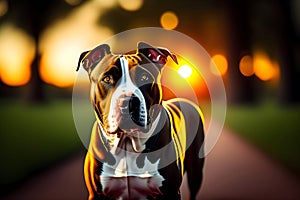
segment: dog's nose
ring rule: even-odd
[[[139,98],[134,95],[130,96],[122,96],[119,100],[119,106],[122,117],[121,123],[121,127],[119,128],[126,129],[130,129],[136,127],[136,125],[143,127],[144,127],[146,122],[146,118],[145,116],[146,114],[145,109],[142,105]]]
[[[122,114],[124,115],[129,114],[134,115],[134,113],[136,113],[140,112],[140,101],[137,96],[132,95],[134,96],[124,96],[119,99],[119,105],[121,113]],[[142,110],[141,112],[143,112]]]
[[[131,96],[124,96],[120,98],[119,99],[119,105],[121,113],[122,114],[128,114],[130,113],[130,109],[129,108]]]

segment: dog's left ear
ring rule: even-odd
[[[94,49],[90,51],[86,51],[81,54],[79,59],[78,64],[76,71],[78,71],[81,65],[82,66],[83,66],[85,70],[89,73],[93,70],[96,65],[104,58],[104,56],[111,53],[109,45],[105,44],[101,44],[103,45],[100,45]]]
[[[177,57],[173,54],[169,52],[169,50],[161,48],[157,48],[153,47],[150,45],[143,42],[139,42],[138,45],[138,53],[140,53],[142,54],[150,60],[151,62],[159,64],[161,67],[166,64],[168,56],[172,58],[173,61],[177,64],[178,64]]]

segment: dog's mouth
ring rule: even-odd
[[[145,149],[145,145],[144,145],[147,140],[151,135],[148,135],[151,133],[146,133],[141,131],[137,129],[133,129],[127,130],[125,131],[119,128],[118,129],[118,130],[113,133],[109,133],[104,131],[102,127],[101,126],[102,131],[110,146],[110,152],[115,155],[119,154],[122,151],[126,151],[131,152],[140,153]]]
[[[131,152],[141,153],[144,149],[144,146],[142,138],[144,135],[141,137],[140,132],[138,132],[132,131],[134,132],[130,132],[122,133],[120,135],[120,139],[116,149],[115,152],[117,154],[122,150],[128,151]]]
[[[145,144],[148,139],[153,135],[153,132],[155,134],[154,130],[157,125],[158,124],[160,119],[160,115],[158,115],[154,121],[150,120],[149,119],[149,123],[146,127],[142,127],[135,125],[136,126],[130,128],[126,125],[126,129],[121,128],[120,126],[115,130],[112,132],[110,132],[106,130],[101,126],[100,126],[103,134],[107,141],[108,141],[110,148],[110,152],[115,155],[119,154],[121,150],[130,151],[128,152],[142,153],[145,148]]]
[[[127,130],[134,129],[136,126],[145,128],[147,124],[147,112],[145,106],[141,102],[138,97],[134,96],[128,97],[127,96],[122,98],[121,104],[119,110],[121,118],[120,125],[121,128]]]
[[[116,102],[111,105],[115,105],[111,108],[110,114],[109,112],[107,123],[106,126],[108,134],[113,134],[121,132],[147,132],[148,127],[151,122],[149,115],[148,116],[149,112],[146,110],[146,106],[143,102],[142,104],[139,98],[135,96],[123,96],[119,98],[118,98]]]

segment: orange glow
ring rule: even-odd
[[[217,54],[212,57],[212,61],[210,65],[210,68],[213,74],[217,75],[221,75],[222,76],[226,74],[228,69],[228,64],[227,60],[225,56],[220,54]]]
[[[161,26],[166,29],[170,30],[175,29],[178,25],[179,21],[177,16],[174,12],[170,11],[166,11],[168,12],[163,13],[160,19]]]
[[[185,59],[177,55],[178,65],[174,63],[171,59],[167,62],[166,66],[163,68],[162,79],[162,83],[163,89],[164,99],[166,99],[185,96],[186,97],[193,96],[192,92],[196,94],[198,98],[202,98],[207,96],[207,88],[205,83],[203,79],[194,66],[189,62]],[[184,78],[179,72],[182,67],[186,68],[190,75],[188,77]],[[180,96],[175,96],[178,95]]]
[[[184,64],[186,65],[182,65],[178,70],[178,72],[181,77],[186,78],[190,77],[192,74],[192,68],[188,65]]]
[[[125,10],[130,11],[134,11],[138,10],[142,7],[143,3],[143,0],[129,0],[131,1],[125,0],[118,0],[120,6]]]
[[[49,54],[42,57],[41,62],[40,74],[43,80],[47,83],[52,84],[59,87],[66,87],[71,86],[74,82],[75,70],[73,68],[73,72],[70,66],[67,62],[73,59],[70,57],[63,57],[65,56],[62,52],[58,51],[60,52],[55,52],[49,53]],[[58,53],[62,53],[60,56]]]
[[[274,62],[270,60],[270,59],[265,53],[261,52],[256,52],[254,55],[254,61],[253,66],[254,64],[254,69],[255,75],[259,78],[264,81],[267,81],[279,77],[279,66],[277,62]]]
[[[20,30],[10,25],[2,26],[2,30],[0,32],[0,60],[1,58],[0,68],[1,80],[6,84],[10,86],[18,86],[25,85],[29,81],[31,76],[30,71],[30,66],[33,59],[35,50],[34,49],[34,43],[32,39],[26,34]]]
[[[84,51],[91,49],[96,45],[113,35],[112,31],[108,28],[98,25],[98,20],[104,10],[114,5],[115,4],[108,0],[103,0],[101,4],[99,1],[89,1],[78,7],[65,18],[62,20],[58,21],[44,31],[41,36],[40,48],[42,53],[40,73],[41,77],[46,83],[61,87],[65,87],[72,86],[78,74],[76,71],[77,64],[80,54]]]
[[[240,71],[243,75],[249,77],[247,76],[252,76],[254,74],[253,59],[250,55],[246,55],[245,57],[244,55],[240,61],[239,67]]]

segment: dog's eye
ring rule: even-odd
[[[141,78],[139,79],[143,82],[149,80],[149,76],[146,74],[142,74]]]
[[[113,84],[113,80],[111,76],[108,75],[106,76],[102,79],[103,82],[109,84]]]

